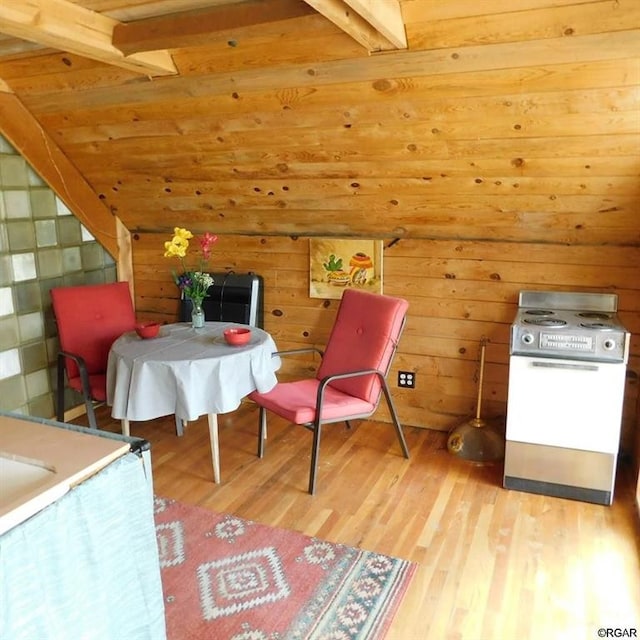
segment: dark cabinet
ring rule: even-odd
[[[233,272],[227,273],[211,273],[215,283],[209,288],[207,297],[203,300],[203,307],[206,321],[224,321],[245,324],[263,328],[263,278],[253,273],[237,274]],[[191,300],[182,298],[180,308],[180,321],[185,322],[191,320]]]

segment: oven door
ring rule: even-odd
[[[617,454],[619,445],[626,367],[624,363],[607,363],[523,356],[511,356],[510,361],[506,439],[520,442]]]

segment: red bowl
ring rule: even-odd
[[[231,329],[226,329],[223,333],[225,339],[228,344],[235,346],[245,345],[249,342],[251,335],[251,330],[246,328],[229,328]]]
[[[153,338],[157,336],[159,332],[160,327],[160,323],[154,322],[150,322],[148,323],[142,323],[136,324],[135,329],[136,332],[141,338],[146,339]]]

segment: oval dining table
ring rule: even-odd
[[[174,414],[177,424],[195,420],[207,414],[211,446],[214,481],[220,484],[220,469],[217,415],[238,409],[243,398],[253,391],[266,392],[272,389],[277,382],[275,371],[280,367],[280,358],[272,354],[278,350],[271,336],[260,328],[226,322],[207,322],[203,328],[193,329],[190,323],[163,324],[157,337],[143,340],[134,332],[126,332],[114,342],[109,353],[107,372],[107,404],[112,407],[111,417],[122,421],[124,434],[129,435],[129,421],[143,421]],[[250,341],[245,345],[233,346],[226,343],[223,335],[224,329],[244,327],[251,329]]]

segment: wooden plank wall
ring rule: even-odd
[[[384,292],[410,300],[409,318],[390,379],[395,380],[397,369],[416,371],[416,388],[393,390],[404,423],[446,430],[475,411],[480,341],[487,340],[482,414],[487,417],[504,415],[507,394],[509,326],[516,312],[518,291],[526,288],[617,292],[620,297],[620,317],[633,334],[625,408],[625,447],[628,452],[634,447],[640,345],[638,341],[640,301],[636,272],[640,254],[638,247],[586,247],[486,241],[428,240],[405,239],[391,245],[384,241]],[[213,270],[255,271],[265,278],[265,327],[274,336],[280,349],[324,344],[333,321],[337,302],[309,298],[308,239],[303,237],[221,236],[212,259]],[[144,318],[171,321],[177,317],[178,305],[176,290],[170,277],[171,260],[158,261],[163,242],[171,234],[137,233],[133,235],[138,313]],[[312,364],[306,360],[297,367],[290,365],[282,370],[285,376],[301,375]]]
[[[132,235],[137,312],[142,316],[175,320],[178,295],[169,278],[170,265],[162,256],[162,244],[176,225],[220,235],[213,262],[215,269],[253,270],[265,278],[266,326],[282,348],[324,341],[337,305],[308,297],[308,237],[376,237],[384,241],[384,290],[410,300],[410,316],[395,367],[417,372],[416,390],[395,390],[402,419],[410,424],[445,430],[474,412],[479,342],[489,339],[484,397],[486,414],[504,415],[507,390],[509,325],[515,313],[518,291],[529,288],[617,292],[623,321],[634,334],[625,405],[625,449],[634,449],[640,363],[640,293],[639,158],[640,4],[635,0],[521,0],[513,4],[497,0],[402,0],[409,50],[370,55],[320,15],[212,36],[210,45],[173,53],[181,74],[174,78],[150,79],[69,56],[54,54],[0,63],[0,74]]]

